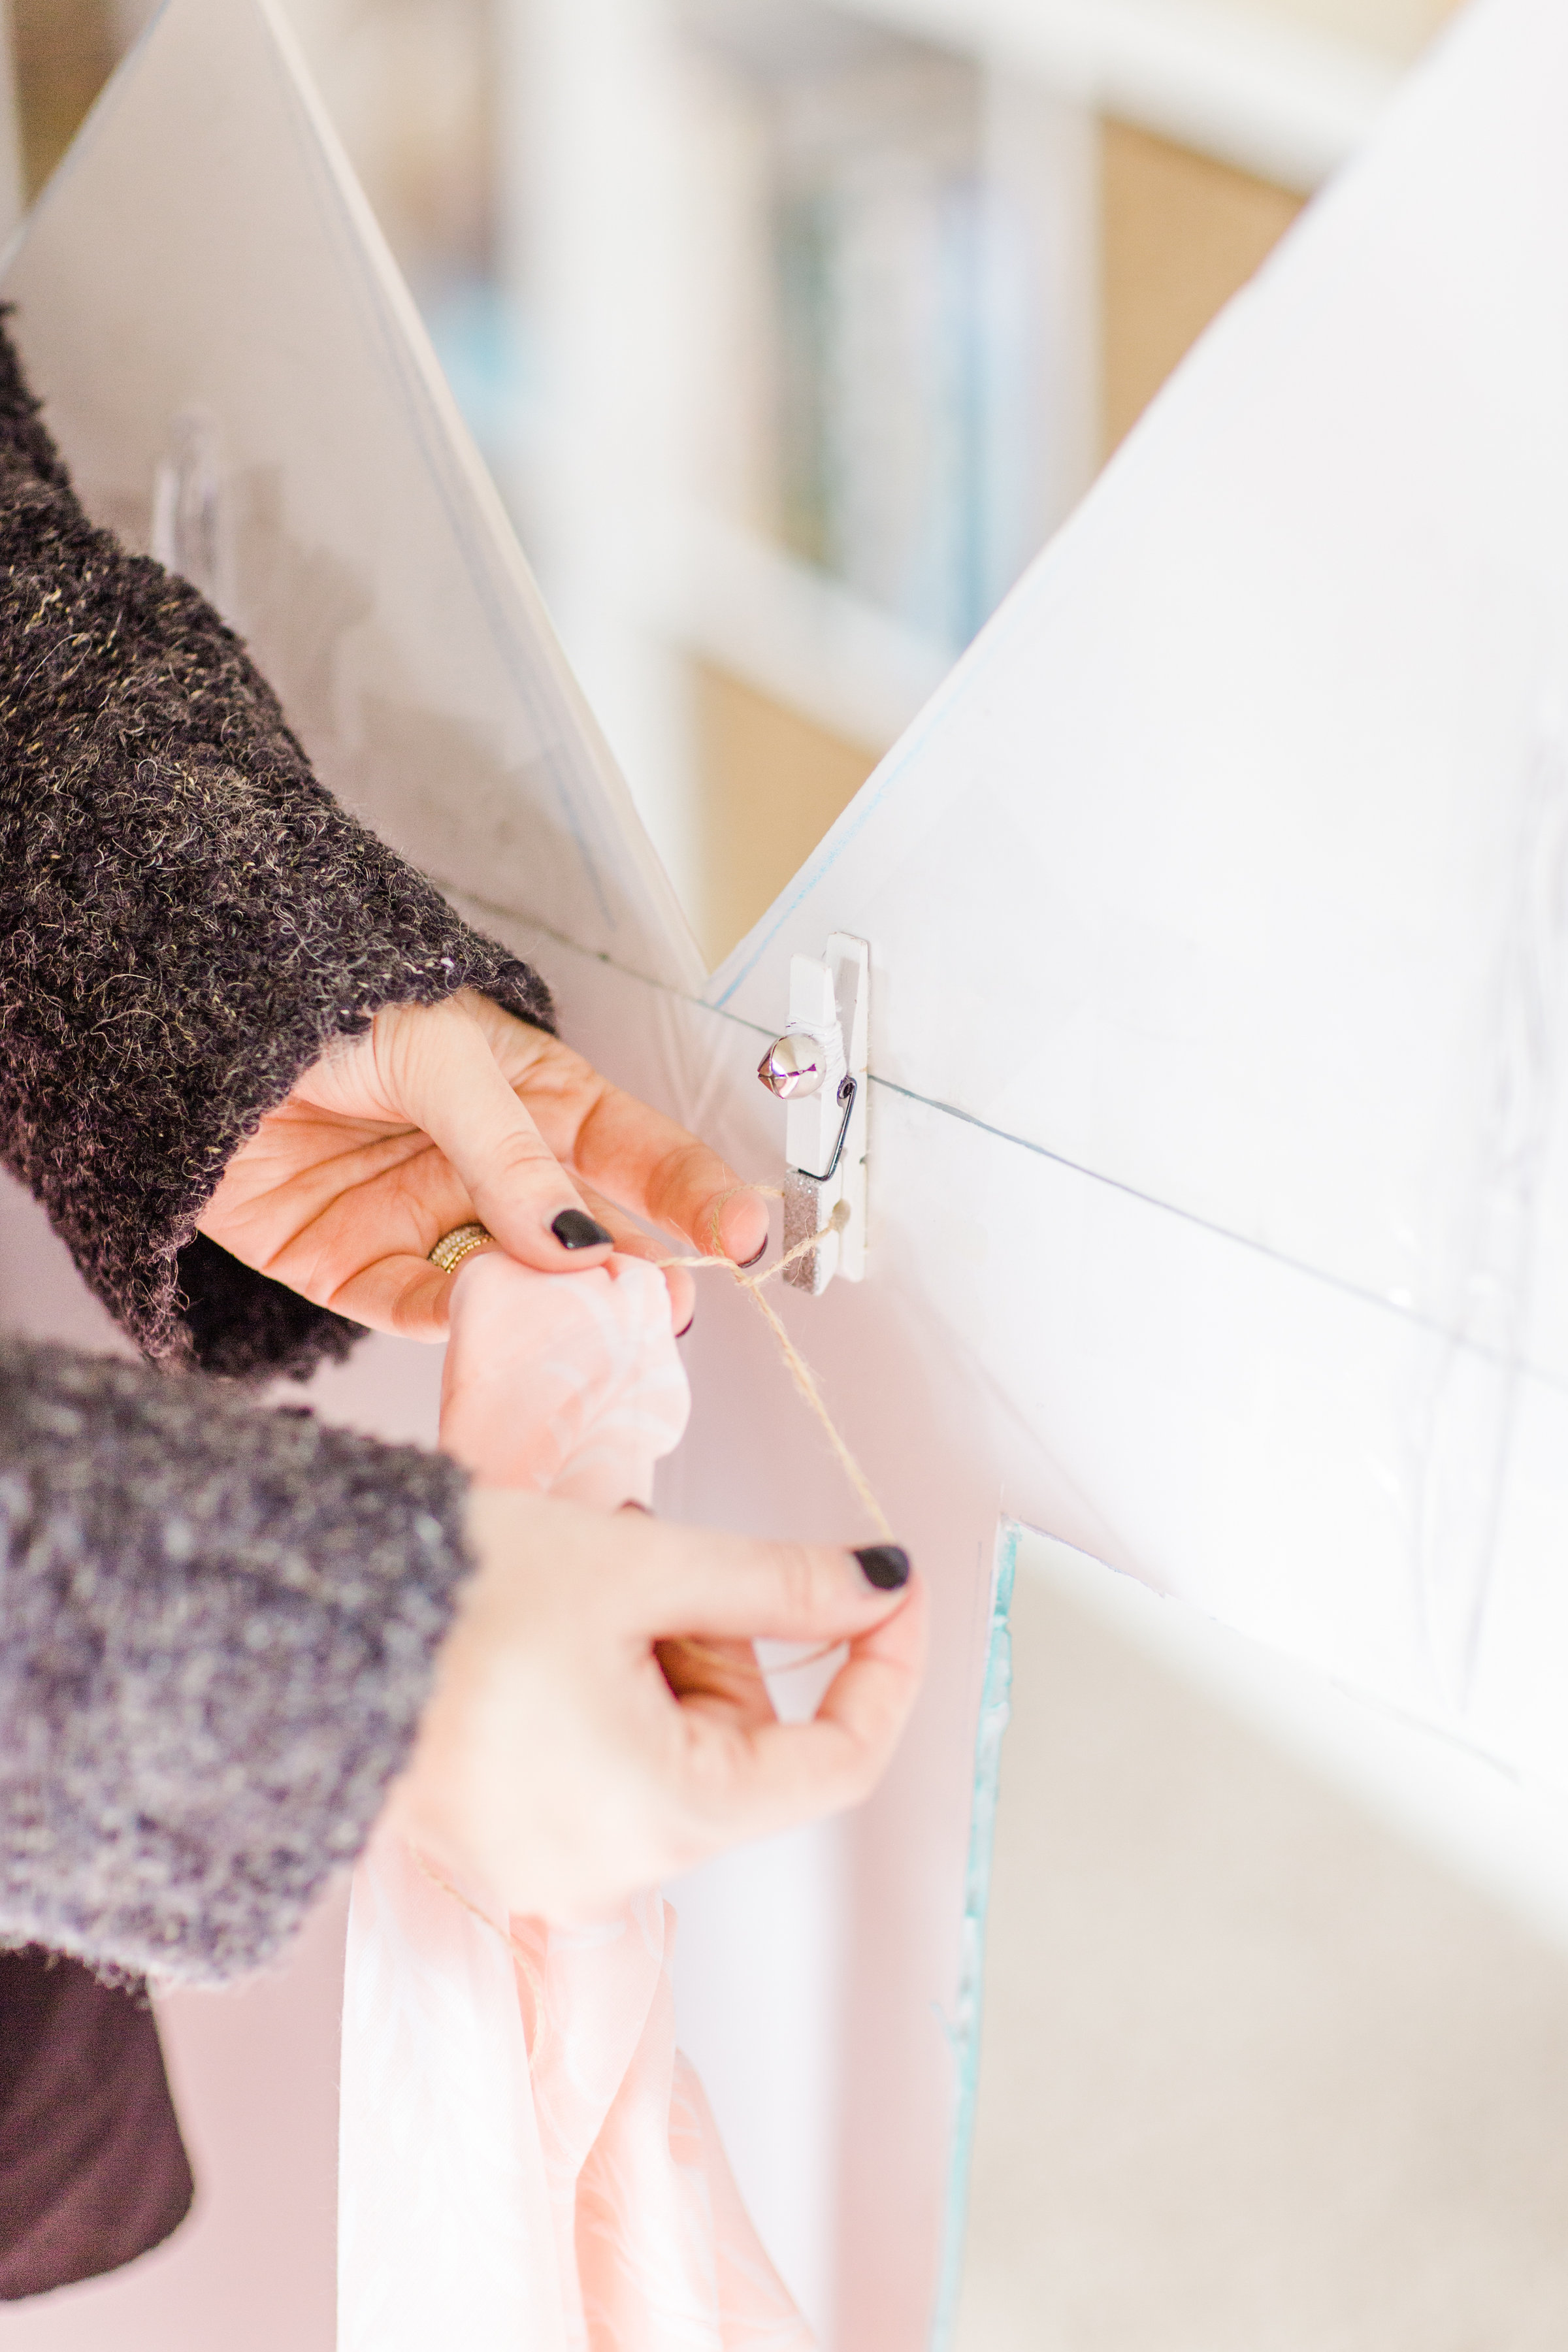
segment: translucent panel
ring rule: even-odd
[[[325,782],[433,876],[512,912],[525,912],[659,979],[689,984],[700,969],[682,916],[559,651],[498,499],[473,450],[374,225],[304,81],[281,20],[259,0],[173,0],[104,95],[3,272],[26,360],[90,510],[140,545],[181,561],[246,633]]]

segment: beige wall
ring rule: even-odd
[[[1102,139],[1102,324],[1103,454],[1114,449],[1208,322],[1256,270],[1302,208],[1302,198],[1123,123],[1107,121]]]
[[[700,763],[700,835],[704,845],[703,902],[696,919],[701,946],[715,964],[764,911],[805,861],[875,765],[875,752],[845,742],[716,668],[699,663],[694,673]]]
[[[18,108],[21,119],[24,184],[28,198],[36,194],[64,152],[114,61],[117,29],[108,0],[9,0],[16,53]]]

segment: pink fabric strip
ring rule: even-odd
[[[339,2352],[429,2352],[451,2343],[468,2352],[812,2352],[812,2339],[746,2216],[696,2074],[676,2048],[669,1968],[675,1914],[654,1891],[601,1927],[569,1931],[501,1914],[481,1887],[439,1887],[396,1837],[380,1833],[361,1861],[353,1885],[343,2019],[340,2178]],[[660,1274],[641,1262],[616,1256],[602,1270],[552,1277],[491,1252],[471,1258],[456,1277],[442,1444],[488,1480],[563,1495],[606,1509],[650,1498],[654,1464],[679,1441],[690,1406]]]

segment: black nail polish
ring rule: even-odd
[[[768,1244],[766,1236],[751,1257],[738,1263],[743,1271],[757,1265],[764,1255]]]
[[[562,1211],[552,1221],[551,1230],[555,1238],[568,1250],[580,1250],[613,1244],[615,1236],[594,1218],[580,1209],[573,1208]]]
[[[868,1581],[879,1591],[892,1591],[903,1587],[908,1582],[911,1564],[907,1551],[898,1545],[886,1544],[857,1549],[854,1554]]]
[[[684,1339],[692,1328],[695,1319],[695,1309],[689,1318],[688,1323],[678,1330],[675,1335],[678,1339]]]

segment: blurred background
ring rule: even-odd
[[[1224,304],[1357,145],[1449,7],[1436,0],[283,0],[704,950],[717,962],[766,908]],[[972,2211],[957,2340],[965,2352],[1556,2352],[1568,2341],[1568,1833],[1558,1809],[1479,1764],[1031,1538],[1018,1570],[1014,1724],[1005,1750]],[[142,0],[12,0],[27,191],[40,187],[112,66],[153,10]]]
[[[767,907],[1134,421],[1198,331],[1265,257],[1315,186],[1354,149],[1448,0],[282,0],[505,498],[576,666],[710,957],[716,962]],[[14,0],[29,191],[39,187],[117,57],[153,12],[153,0]]]

